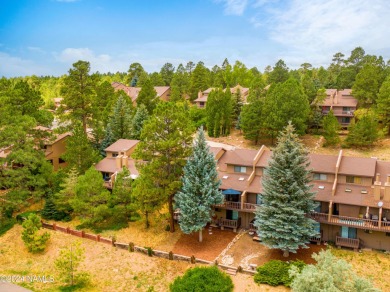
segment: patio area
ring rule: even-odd
[[[201,242],[198,241],[199,236],[198,232],[190,234],[183,234],[176,243],[173,249],[173,253],[183,255],[190,256],[194,255],[195,257],[207,260],[212,261],[221,253],[234,238],[237,234],[231,229],[220,230],[220,228],[214,227],[211,228],[211,232],[209,232],[209,225],[203,231],[203,241]]]

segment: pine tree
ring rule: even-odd
[[[117,101],[113,109],[110,120],[109,125],[111,132],[109,135],[112,135],[112,143],[120,139],[130,139],[132,134],[131,124],[132,122],[132,110],[131,106],[127,103],[125,98],[122,96],[120,96]]]
[[[35,253],[42,252],[46,248],[46,244],[50,237],[50,234],[47,232],[42,233],[38,233],[41,227],[42,227],[41,218],[35,214],[30,214],[27,219],[27,220],[23,222],[22,240],[23,240],[29,252]]]
[[[240,117],[241,117],[240,122],[240,126],[243,132],[244,138],[253,141],[257,144],[261,136],[261,133],[263,130],[262,122],[263,118],[262,111],[264,102],[264,98],[255,98],[251,103],[244,105]]]
[[[389,135],[390,133],[390,76],[384,81],[386,82],[383,82],[378,95],[377,103],[376,112],[378,116],[379,120],[383,122],[383,126],[388,128],[387,129]]]
[[[83,128],[79,125],[75,125],[71,136],[67,139],[66,150],[65,154],[63,156],[64,160],[68,163],[68,168],[76,168],[79,174],[83,174],[92,164],[98,161],[100,157],[97,151],[92,146],[87,136],[83,131]]]
[[[152,84],[150,80],[151,79],[147,79],[142,86],[137,98],[137,106],[141,105],[141,104],[145,105],[146,108],[149,114],[152,114],[159,100],[157,96],[157,93]]]
[[[352,122],[349,127],[349,132],[345,140],[346,146],[351,147],[349,146],[365,147],[372,146],[374,142],[376,142],[380,136],[378,130],[378,123],[373,113],[369,112],[356,122]]]
[[[323,135],[325,139],[325,146],[339,144],[340,140],[338,133],[340,129],[340,127],[339,123],[337,119],[334,115],[332,110],[330,110],[328,114],[323,118],[322,123],[323,131]]]
[[[184,168],[184,175],[182,179],[182,190],[175,195],[176,206],[180,209],[180,218],[179,223],[183,232],[187,234],[194,232],[199,231],[199,242],[202,242],[202,230],[211,219],[213,209],[210,207],[214,204],[221,204],[224,198],[219,189],[221,183],[218,178],[218,174],[216,168],[216,164],[213,155],[209,152],[209,148],[206,143],[203,129],[198,130],[198,135],[193,149],[193,153],[189,158]]]
[[[187,113],[182,106],[176,103],[168,102],[159,103],[152,116],[148,120],[143,127],[141,135],[141,141],[134,152],[133,157],[148,161],[147,168],[144,164],[140,170],[140,177],[148,188],[144,190],[139,190],[146,196],[145,192],[149,192],[159,198],[163,198],[161,204],[168,203],[170,218],[170,230],[174,233],[174,225],[173,217],[174,213],[173,206],[173,198],[181,186],[181,178],[186,159],[191,153],[191,145],[193,130]]]
[[[294,128],[290,123],[279,137],[277,146],[273,152],[269,165],[265,172],[263,180],[263,204],[255,213],[255,225],[258,230],[259,235],[263,243],[270,248],[283,250],[284,256],[288,256],[290,252],[296,252],[300,247],[305,248],[311,236],[315,235],[314,221],[305,215],[316,208],[313,199],[315,194],[311,191],[310,178],[310,171],[307,169],[309,165],[307,151],[299,141],[297,136],[294,132]]]
[[[135,139],[140,139],[140,137],[144,123],[146,122],[149,116],[146,108],[145,105],[141,104],[142,105],[138,106],[135,114],[132,121],[132,138]]]

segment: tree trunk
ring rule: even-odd
[[[170,232],[174,233],[173,232],[175,231],[174,222],[174,218],[173,201],[173,195],[170,195],[168,201],[170,217]]]
[[[87,117],[85,116],[83,116],[83,120],[82,121],[84,133],[87,135]]]
[[[146,211],[145,212],[146,222],[145,221],[146,226],[146,229],[148,229],[150,225],[149,222],[148,217],[148,213],[150,212]]]
[[[283,257],[289,257],[289,251],[288,250],[284,250],[283,253]]]
[[[202,227],[199,231],[199,242],[202,242],[202,229],[203,229]]]

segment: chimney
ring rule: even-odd
[[[334,103],[337,104],[338,104],[338,91],[335,91],[334,94],[335,98],[334,99]]]
[[[384,186],[384,201],[386,201],[390,202],[390,174],[388,174],[387,177],[387,179]]]
[[[381,188],[380,175],[378,172],[376,175],[376,181],[374,183],[374,199],[378,201],[380,200],[380,192]]]
[[[199,90],[198,94],[198,98],[201,98],[203,94],[202,95],[202,91]]]
[[[116,161],[116,167],[120,169],[122,168],[122,156],[120,151],[117,157],[115,157]]]

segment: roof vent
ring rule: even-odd
[[[361,190],[361,194],[367,194],[369,192],[367,190],[363,189]]]
[[[242,181],[245,179],[242,177],[241,177],[237,180]]]
[[[347,189],[346,187],[345,192],[352,192],[352,190],[348,188]]]
[[[224,179],[228,179],[228,176],[226,175],[222,177]]]
[[[321,185],[318,187],[318,188],[322,190],[325,189],[325,186]]]

